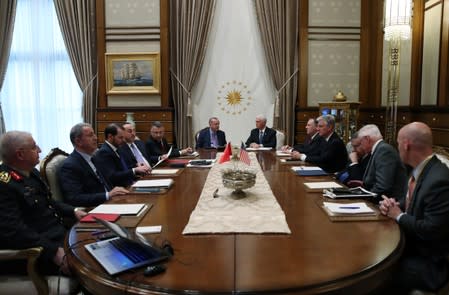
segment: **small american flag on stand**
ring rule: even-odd
[[[250,165],[250,160],[249,155],[247,151],[243,142],[241,144],[240,153],[239,157],[241,162],[243,162],[248,165]]]

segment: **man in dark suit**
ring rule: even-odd
[[[114,186],[121,186],[126,187],[130,185],[140,176],[148,175],[151,170],[148,166],[144,165],[137,166],[133,168],[128,168],[123,156],[118,153],[118,148],[124,141],[124,132],[123,127],[116,124],[110,124],[104,129],[105,138],[105,142],[92,158],[92,161],[103,177]]]
[[[206,128],[200,131],[196,144],[196,148],[216,148],[225,146],[227,142],[226,140],[225,133],[219,129],[220,125],[220,120],[216,117],[211,117],[209,120],[209,128]]]
[[[334,173],[343,170],[346,166],[348,158],[346,148],[344,143],[334,131],[335,125],[335,118],[331,115],[324,115],[317,118],[320,138],[321,136],[325,142],[321,144],[321,153],[315,155],[313,152],[305,153],[301,153],[297,151],[292,151],[292,158],[308,162],[319,166],[328,173]]]
[[[392,196],[399,196],[403,195],[406,187],[406,177],[407,179],[405,168],[401,162],[397,151],[390,145],[382,140],[382,135],[377,126],[372,123],[361,128],[358,132],[358,137],[361,141],[361,147],[365,153],[371,155],[363,177],[363,187],[379,196],[373,200],[377,203],[380,199],[381,194]]]
[[[135,125],[129,122],[125,122],[122,126],[124,130],[124,143],[118,148],[119,152],[124,158],[127,164],[128,168],[132,168],[138,165],[146,165],[151,169],[150,161],[145,149],[145,143],[136,137],[136,132]]]
[[[256,128],[251,130],[250,135],[245,144],[252,148],[267,147],[276,148],[276,131],[266,126],[267,120],[264,115],[258,115],[255,120],[256,124]]]
[[[39,154],[41,150],[29,133],[18,131],[9,131],[2,136],[0,146],[3,162],[0,166],[0,247],[4,249],[22,249],[32,247],[43,247],[43,252],[39,259],[39,268],[42,273],[57,274],[59,270],[66,274],[70,273],[63,245],[67,231],[63,224],[62,217],[70,217],[79,219],[87,214],[67,204],[53,200],[48,187],[40,177],[39,172],[34,168],[39,162]]]
[[[402,231],[405,235],[405,249],[399,264],[399,269],[393,273],[394,294],[409,294],[409,290],[416,289],[434,291],[441,287],[449,278],[448,274],[449,270],[447,259],[449,252],[449,169],[432,152],[432,135],[431,130],[426,124],[419,122],[414,122],[405,126],[399,131],[397,140],[400,156],[403,162],[413,168],[409,181],[408,190],[405,195],[390,195],[380,202],[380,209],[381,213],[397,221]]]
[[[292,147],[287,146],[283,146],[281,150],[286,152],[290,152],[297,151],[300,153],[311,155],[320,155],[323,145],[325,141],[319,134],[317,127],[317,123],[314,118],[310,118],[307,123],[305,128],[306,130],[306,138],[303,144],[298,144]]]
[[[152,125],[150,132],[150,136],[145,146],[146,147],[146,151],[152,163],[157,163],[159,160],[168,158],[168,152],[170,148],[164,136],[164,132],[165,130],[163,125],[159,121],[155,121]],[[177,157],[186,155],[190,154],[194,151],[191,147],[189,147],[180,150],[174,147],[171,152],[170,157]]]
[[[347,185],[351,187],[359,186],[363,186],[363,176],[367,167],[370,158],[370,154],[367,154],[361,147],[361,140],[358,136],[358,132],[355,132],[351,138],[351,146],[352,150],[349,154],[349,163],[346,169],[337,174],[337,179],[342,183]]]
[[[97,149],[97,137],[91,125],[87,123],[79,123],[72,127],[70,134],[70,139],[74,147],[74,149],[67,159],[65,159],[59,171],[58,176],[60,186],[65,202],[75,206],[82,206],[87,207],[96,206],[115,196],[120,196],[129,192],[123,187],[114,187],[101,175],[90,159]]]

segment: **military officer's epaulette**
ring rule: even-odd
[[[9,172],[5,171],[1,171],[0,174],[0,181],[5,183],[9,183],[9,182],[11,178],[11,176]]]
[[[18,182],[22,180],[22,176],[14,171],[9,171],[11,172],[5,171],[1,171],[0,174],[0,181],[5,183],[9,183],[12,177],[13,181],[14,180]]]

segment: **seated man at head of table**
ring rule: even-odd
[[[384,194],[390,196],[400,196],[405,193],[407,177],[405,168],[401,161],[398,153],[394,147],[384,141],[381,133],[376,125],[372,124],[367,124],[358,131],[358,137],[360,140],[361,147],[365,153],[371,155],[363,177],[363,187],[372,192],[377,194],[379,196],[373,199],[376,203],[380,200],[380,196]]]
[[[78,210],[70,205],[52,199],[50,190],[41,178],[39,173],[35,167],[39,162],[39,154],[41,150],[29,133],[20,131],[9,131],[2,136],[0,146],[3,162],[0,167],[0,248],[7,249],[23,249],[33,247],[43,247],[43,251],[38,260],[39,273],[48,274],[56,274],[60,271],[65,274],[70,274],[69,266],[65,257],[65,252],[63,246],[67,231],[63,223],[63,217],[74,217],[80,219],[87,214],[83,211]],[[8,262],[0,262],[0,268],[10,273],[15,272],[11,269],[18,266],[15,260],[15,264],[8,266]]]
[[[146,150],[149,157],[152,163],[157,163],[159,160],[168,158],[168,151],[170,150],[170,146],[164,136],[165,128],[160,121],[153,122],[150,130],[150,134],[149,138],[146,143]],[[188,147],[180,150],[174,147],[171,152],[170,157],[175,157],[184,156],[192,153],[193,151],[192,147]]]
[[[97,170],[91,159],[97,149],[97,137],[91,125],[87,123],[79,123],[71,128],[70,135],[70,139],[74,148],[73,152],[65,159],[58,173],[58,178],[60,186],[65,202],[75,206],[91,207],[96,206],[115,196],[120,196],[129,192],[123,187],[113,187]]]
[[[135,125],[129,122],[125,122],[122,126],[124,130],[124,144],[120,145],[119,150],[120,154],[123,155],[124,159],[128,166],[128,168],[132,168],[138,166],[146,165],[151,169],[150,161],[145,149],[145,143],[141,140],[137,138],[136,133]]]
[[[346,166],[348,159],[347,151],[345,145],[338,135],[334,132],[335,124],[335,118],[331,115],[324,115],[317,118],[319,134],[323,139],[323,143],[321,145],[321,152],[318,154],[310,153],[301,153],[297,151],[292,151],[292,158],[307,162],[318,166],[328,173],[334,173],[343,170]]]
[[[337,174],[337,179],[342,183],[351,187],[361,186],[363,181],[363,176],[367,167],[370,158],[370,154],[365,152],[361,147],[361,140],[358,136],[358,131],[352,134],[350,143],[352,151],[349,154],[349,163],[346,169]]]
[[[396,221],[405,237],[405,248],[402,256],[399,261],[399,268],[392,273],[393,289],[391,294],[408,294],[413,289],[418,289],[424,291],[435,291],[449,280],[449,267],[447,258],[449,253],[449,168],[433,154],[432,145],[432,131],[426,124],[419,122],[413,122],[400,129],[397,138],[398,147],[401,160],[413,169],[409,180],[408,191],[403,195],[385,195],[380,203],[380,212]]]
[[[209,128],[205,128],[200,131],[195,148],[216,148],[225,146],[227,142],[226,139],[225,132],[219,130],[220,124],[220,120],[216,117],[211,117],[209,120]]]
[[[245,143],[247,147],[256,148],[263,147],[267,147],[276,148],[276,130],[270,128],[266,126],[267,120],[264,115],[261,114],[256,116],[256,128],[252,129],[249,137]]]
[[[292,147],[288,146],[283,146],[281,150],[286,152],[290,152],[297,151],[300,153],[311,155],[319,155],[323,146],[324,139],[320,136],[318,131],[316,119],[310,118],[307,123],[305,128],[306,130],[306,138],[303,144],[298,144]]]
[[[145,165],[138,165],[133,168],[129,168],[125,160],[123,155],[121,155],[118,149],[124,142],[124,130],[122,126],[112,123],[107,126],[104,131],[105,141],[92,158],[92,161],[103,177],[113,186],[121,186],[126,187],[130,185],[140,176],[144,176],[150,174],[151,168]]]

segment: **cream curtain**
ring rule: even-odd
[[[16,5],[17,4],[16,0],[4,0],[0,2],[0,90],[1,90],[3,83],[9,58],[9,56],[12,40],[13,31],[15,15]],[[0,102],[0,135],[5,132],[5,127],[3,113],[2,108]]]
[[[203,62],[207,45],[208,36],[214,12],[215,4],[215,0],[193,0],[189,1],[177,0],[170,0],[170,64],[172,93],[175,110],[175,134],[178,147],[193,146],[192,114],[191,91],[194,84],[200,72]]]
[[[91,124],[95,127],[95,114],[98,91],[98,83],[97,74],[98,70],[96,42],[96,35],[95,0],[73,0],[69,1],[63,0],[54,0],[55,7],[65,44],[78,82],[83,93],[82,113],[84,121]]]
[[[258,22],[260,28],[262,40],[268,65],[276,88],[278,92],[278,97],[275,108],[274,128],[285,131],[287,144],[294,144],[295,108],[297,93],[297,80],[299,48],[298,50],[299,38],[299,1],[293,0],[254,0]]]

